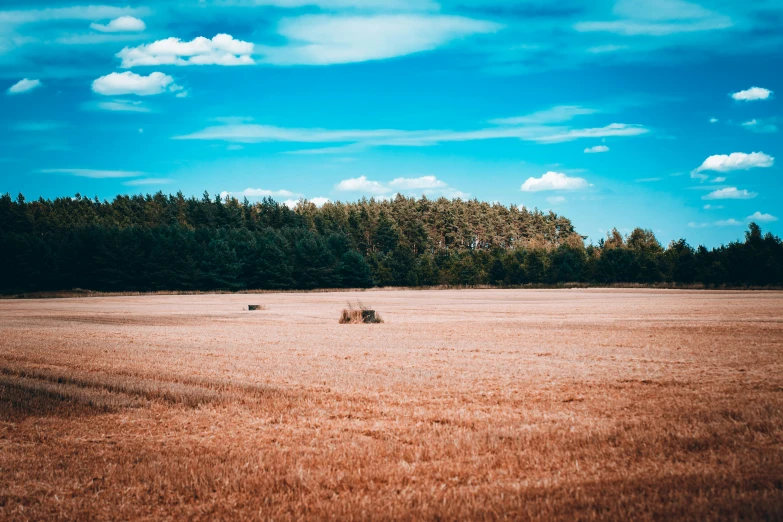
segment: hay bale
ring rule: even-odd
[[[248,305],[248,310],[251,311],[256,311],[263,310],[266,308],[262,305]]]

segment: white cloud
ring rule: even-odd
[[[114,100],[84,104],[86,109],[110,111],[115,112],[125,112],[148,113],[152,111],[140,101],[121,99],[112,99]]]
[[[749,101],[768,100],[774,93],[774,92],[765,88],[757,87],[751,87],[749,89],[737,92],[730,95],[734,100],[741,101]]]
[[[748,170],[754,168],[767,168],[773,166],[775,158],[761,152],[754,152],[749,154],[736,152],[729,155],[714,155],[707,158],[699,168],[694,171],[696,173],[706,171],[727,172],[739,170]]]
[[[9,88],[6,92],[10,95],[25,93],[33,90],[40,87],[42,84],[39,79],[35,79],[31,80],[27,78],[24,78]]]
[[[529,115],[517,117],[493,119],[490,123],[498,125],[542,125],[569,121],[575,117],[583,115],[590,115],[600,112],[594,109],[577,106],[556,106],[549,109],[533,113]]]
[[[354,192],[368,194],[381,198],[390,199],[393,195],[404,191],[408,195],[439,197],[444,197],[450,199],[468,199],[470,195],[451,187],[446,183],[433,176],[424,176],[417,178],[397,178],[388,183],[369,180],[364,175],[358,178],[348,179],[342,181],[335,186],[335,190],[343,192]]]
[[[547,198],[546,199],[547,202],[554,205],[566,202],[566,198],[562,196],[552,196]]]
[[[90,27],[96,31],[109,33],[122,32],[140,32],[146,30],[146,24],[140,19],[130,16],[122,16],[113,20],[106,24],[91,23]]]
[[[702,197],[702,199],[707,200],[734,199],[750,199],[755,198],[758,194],[744,189],[738,190],[735,186],[722,189],[716,190]]]
[[[253,5],[264,6],[273,6],[281,8],[297,8],[311,6],[315,6],[327,10],[358,9],[396,11],[436,11],[440,9],[439,4],[431,0],[252,0]]]
[[[81,169],[40,169],[38,173],[46,173],[67,174],[80,177],[95,179],[103,179],[126,178],[144,176],[145,172],[131,171],[109,170]]]
[[[602,21],[586,21],[575,24],[574,28],[580,32],[608,32],[628,36],[665,36],[675,34],[725,29],[730,27],[734,24],[730,18],[708,10],[698,5],[680,0],[618,0],[614,6],[613,13],[618,19]]]
[[[745,122],[741,124],[742,127],[753,132],[760,133],[774,133],[778,131],[778,126],[768,120],[762,120],[752,119],[752,120]],[[775,121],[774,117],[772,120]]]
[[[352,63],[391,58],[435,49],[455,40],[477,34],[493,33],[503,28],[499,24],[457,16],[408,14],[390,15],[385,14],[372,16],[312,15],[282,20],[278,28],[278,33],[288,39],[289,43],[283,46],[257,46],[257,52],[263,56],[263,62],[278,65],[322,65]]]
[[[718,123],[719,121],[720,120],[714,117],[712,118],[710,118],[709,122],[715,124],[713,123]]]
[[[345,143],[350,145],[320,149],[313,149],[294,152],[298,154],[311,154],[344,153],[360,147],[375,146],[432,146],[442,143],[499,139],[516,139],[541,143],[558,143],[584,139],[593,139],[607,137],[631,137],[649,133],[648,129],[640,125],[615,123],[599,128],[574,129],[558,126],[498,126],[465,131],[439,130],[410,130],[406,131],[390,129],[356,130],[343,130],[284,128],[265,125],[234,123],[228,123],[223,125],[208,127],[200,131],[187,135],[175,137],[175,139],[224,141],[238,143],[275,142],[306,143]]]
[[[601,145],[600,145],[584,149],[584,153],[590,154],[601,153],[609,152],[610,150],[609,146]]]
[[[0,11],[0,24],[17,25],[54,21],[73,20],[101,20],[117,18],[124,16],[147,16],[151,11],[147,8],[116,7],[101,5],[94,5],[92,6],[80,6],[57,8],[29,9],[22,10]]]
[[[757,212],[746,218],[747,221],[766,222],[773,222],[778,220],[778,218],[770,214],[757,211]]]
[[[715,183],[721,183],[725,182],[727,178],[725,177],[716,177],[711,180],[710,181],[710,182]]]
[[[433,189],[444,188],[448,185],[434,176],[423,176],[418,178],[397,178],[390,182],[389,186],[394,189],[402,190],[419,189]]]
[[[174,179],[162,178],[142,178],[128,181],[123,183],[123,185],[128,186],[138,186],[159,185],[174,183]]]
[[[722,220],[715,222],[716,227],[717,226],[733,226],[742,225],[743,223],[739,221],[732,218],[733,219]]]
[[[172,37],[136,47],[126,47],[116,55],[122,60],[121,67],[128,68],[139,66],[174,65],[180,66],[195,65],[216,65],[229,66],[252,65],[256,62],[251,56],[254,51],[254,44],[235,39],[230,34],[219,34],[211,39],[203,37],[198,37],[188,43]]]
[[[300,196],[301,194],[296,193],[286,190],[279,190],[275,191],[271,190],[256,188],[248,188],[240,192],[223,192],[222,195],[228,195],[239,198],[240,197],[260,197],[283,198],[290,198]]]
[[[313,204],[320,208],[321,207],[325,204],[330,202],[330,199],[323,197],[316,197],[309,200],[308,201]]]
[[[573,190],[585,188],[589,186],[588,182],[585,179],[577,177],[570,177],[563,173],[553,172],[546,172],[541,178],[530,177],[521,185],[521,190],[525,192],[532,192],[556,190]]]
[[[335,190],[343,192],[359,192],[378,195],[389,193],[390,189],[379,182],[368,180],[365,176],[361,176],[357,178],[343,180],[335,186]]]
[[[704,211],[705,210],[717,210],[722,209],[725,207],[721,205],[715,205],[707,204],[703,206]]]
[[[169,91],[173,91],[178,89],[172,77],[160,72],[154,72],[147,76],[138,75],[131,72],[127,71],[123,73],[113,73],[99,78],[94,81],[92,85],[92,90],[98,94],[109,96],[116,95],[125,95],[132,94],[142,96],[157,95]]]

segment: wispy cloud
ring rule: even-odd
[[[144,172],[133,171],[111,170],[79,169],[41,169],[36,172],[47,174],[64,174],[93,179],[105,179],[128,178],[144,176]]]
[[[649,129],[641,125],[616,123],[594,128],[572,128],[563,126],[535,124],[525,125],[516,124],[510,125],[505,124],[465,131],[441,130],[398,130],[394,129],[346,130],[333,130],[317,128],[285,128],[267,125],[232,123],[208,127],[195,133],[174,137],[181,140],[203,140],[242,143],[280,142],[298,143],[345,144],[341,146],[294,152],[300,154],[344,153],[359,148],[375,146],[418,147],[454,142],[506,139],[515,139],[540,143],[560,143],[582,139],[638,136],[649,133]],[[525,117],[492,121],[519,121]],[[528,121],[534,121],[539,117],[533,114]]]
[[[24,78],[7,89],[7,94],[11,95],[15,95],[24,93],[29,92],[42,86],[41,80],[35,79],[31,80],[27,78]]]
[[[584,149],[584,153],[588,154],[605,153],[610,151],[610,147],[603,145],[597,145],[599,146],[595,146],[588,148]]]
[[[710,193],[702,197],[703,200],[741,199],[750,199],[754,198],[759,194],[743,189],[741,190],[735,187],[729,187],[710,192]]]
[[[698,5],[680,0],[618,0],[615,4],[613,12],[616,18],[611,20],[577,22],[574,27],[578,32],[606,32],[626,36],[649,36],[660,37],[682,33],[689,33],[727,29],[734,25],[731,18],[706,9]]]
[[[169,184],[175,182],[175,180],[167,178],[144,178],[140,179],[136,179],[125,182],[123,182],[123,185],[128,186],[139,186],[160,185]]]
[[[25,122],[20,122],[12,125],[12,128],[17,131],[28,132],[43,132],[57,130],[66,127],[66,123],[59,121],[27,121]]]
[[[84,104],[83,108],[90,110],[99,110],[117,112],[123,112],[146,113],[153,112],[150,108],[145,105],[140,101],[136,100],[118,99],[120,98],[108,101],[90,102]]]
[[[578,116],[591,115],[600,112],[596,109],[589,108],[578,106],[556,106],[554,107],[524,116],[506,118],[502,118],[490,120],[490,123],[497,125],[544,125],[569,121]]]
[[[774,133],[778,132],[778,126],[772,121],[777,121],[773,118],[767,119],[757,119],[753,119],[748,121],[741,124],[742,127],[752,132],[761,133],[765,134],[768,133]]]
[[[260,54],[263,62],[276,65],[326,65],[361,62],[392,58],[436,49],[456,40],[473,35],[497,32],[503,27],[496,23],[457,16],[410,14],[384,14],[371,16],[313,15],[284,19],[279,24],[278,33],[287,39],[288,43],[282,46],[256,46],[256,52]]]

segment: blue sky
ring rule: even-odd
[[[741,237],[750,219],[783,236],[783,140],[779,131],[783,126],[783,0],[685,2],[681,0],[447,0],[167,0],[100,4],[61,0],[3,0],[0,15],[0,192],[23,193],[29,198],[81,195],[110,199],[119,194],[166,192],[200,196],[204,190],[256,200],[266,195],[291,203],[301,198],[321,202],[403,194],[470,198],[555,211],[572,219],[578,230],[595,242],[614,226],[628,233],[635,225],[653,229],[663,243],[685,236],[692,244],[715,246]]]

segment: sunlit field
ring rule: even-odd
[[[429,520],[533,519],[542,520],[779,520],[783,518],[783,293],[650,290],[544,290],[378,291],[357,292],[119,297],[0,301],[0,520],[98,519]],[[357,298],[383,316],[384,324],[337,324],[343,307]]]

